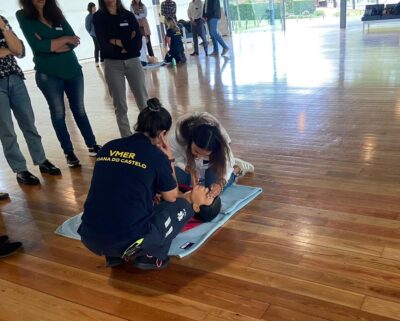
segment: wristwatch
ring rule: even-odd
[[[12,29],[10,27],[7,23],[3,28],[0,29],[2,32],[8,31]]]

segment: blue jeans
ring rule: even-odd
[[[221,35],[219,34],[218,29],[218,25],[219,19],[215,18],[210,18],[212,19],[208,19],[207,23],[208,23],[209,32],[211,37],[214,49],[214,52],[217,53],[219,52],[218,43],[224,48],[224,49],[229,47],[227,45],[224,41]]]
[[[74,78],[70,79],[64,79],[48,75],[40,72],[36,72],[36,81],[37,85],[45,97],[49,106],[51,116],[51,120],[58,139],[65,154],[67,154],[73,151],[73,147],[68,130],[66,125],[65,116],[64,91],[67,96],[72,113],[76,123],[85,141],[88,148],[93,147],[97,143],[94,135],[84,107],[84,81],[82,72]]]
[[[175,167],[175,171],[178,184],[182,184],[188,186],[192,186],[191,177],[191,175],[180,168],[179,167]],[[209,168],[205,171],[205,181],[200,183],[206,187],[210,188],[210,186],[218,181],[218,178],[212,170],[213,169]],[[234,173],[232,173],[224,188],[224,191],[235,182],[236,177]]]
[[[30,154],[35,165],[42,164],[46,158],[41,139],[34,124],[35,120],[30,98],[23,80],[20,76],[15,75],[11,75],[0,80],[0,138],[6,159],[11,168],[14,172],[18,172],[27,170],[26,161],[20,150],[14,128],[11,112],[12,111],[25,138]]]

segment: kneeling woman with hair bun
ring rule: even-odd
[[[107,266],[115,266],[123,263],[123,259],[135,258],[134,265],[141,269],[158,269],[165,268],[169,263],[168,252],[172,241],[195,212],[199,212],[202,205],[210,205],[213,199],[208,196],[209,190],[204,187],[197,187],[192,192],[179,197],[174,168],[173,156],[166,137],[173,121],[168,111],[162,107],[158,99],[154,98],[147,101],[147,107],[140,112],[135,129],[135,134],[108,142],[99,152],[96,160],[90,189],[84,207],[84,212],[81,225],[78,231],[81,236],[83,244],[94,253],[106,256]],[[155,206],[153,200],[158,192],[164,201]]]
[[[176,160],[176,172],[178,183],[185,185],[194,186],[198,184],[203,185],[210,189],[210,195],[214,198],[220,195],[224,189],[234,183],[237,178],[244,175],[245,173],[254,171],[254,166],[251,164],[233,156],[230,146],[231,139],[228,134],[215,117],[205,112],[184,115],[178,119],[175,130],[172,130],[169,136],[169,142]]]

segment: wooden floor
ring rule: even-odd
[[[63,178],[40,176],[36,167],[32,171],[41,177],[42,185],[38,187],[19,186],[1,154],[0,189],[11,193],[11,201],[0,203],[0,232],[6,232],[13,238],[24,242],[24,252],[0,261],[0,320],[125,320],[274,321],[377,321],[400,320],[400,86],[399,29],[385,26],[371,28],[371,32],[362,34],[361,25],[351,27],[345,32],[330,28],[254,34],[233,38],[230,58],[189,58],[187,65],[146,71],[150,96],[158,96],[175,118],[186,112],[206,110],[217,116],[232,136],[234,153],[256,165],[256,174],[243,179],[243,184],[263,187],[264,193],[227,223],[199,250],[186,259],[173,259],[169,269],[161,272],[141,272],[129,266],[112,270],[105,267],[103,259],[92,254],[76,241],[57,236],[52,232],[65,220],[81,211],[90,182],[94,160],[88,157],[83,141],[69,115],[69,126],[77,154],[83,165],[80,169],[68,169],[52,128],[46,103],[34,82],[34,74],[27,74],[27,80],[38,123],[49,158],[62,168]],[[88,62],[84,65],[87,111],[100,144],[118,136],[112,105],[105,89],[101,71]],[[133,98],[130,94],[130,118],[133,124],[137,113]],[[28,158],[27,149],[20,134],[21,146]]]

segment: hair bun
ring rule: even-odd
[[[147,109],[148,107],[150,111],[159,112],[161,110],[162,106],[158,98],[152,98],[147,101]]]

